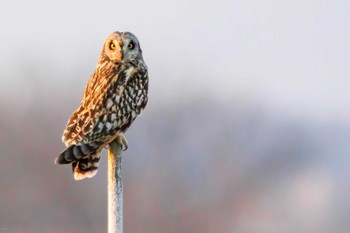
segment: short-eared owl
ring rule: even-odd
[[[131,32],[113,32],[106,40],[104,44],[95,70],[88,82],[79,108],[72,114],[68,122],[62,138],[67,148],[54,160],[58,164],[72,164],[75,179],[80,180],[87,177],[90,178],[96,174],[101,150],[118,137],[125,140],[123,134],[129,127],[138,115],[140,115],[147,103],[148,81],[147,67],[142,57],[142,53],[138,39]]]

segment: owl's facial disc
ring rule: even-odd
[[[104,52],[103,56],[107,56],[109,60],[116,64],[119,63],[127,64],[131,65],[140,70],[146,71],[147,67],[143,61],[142,52],[138,39],[132,33],[128,32],[119,32],[115,31],[107,39],[104,46]]]

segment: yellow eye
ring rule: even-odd
[[[116,45],[112,42],[109,47],[110,47],[111,50],[114,50],[116,47]]]
[[[129,49],[133,49],[134,47],[134,43],[132,42],[130,42],[128,46]]]

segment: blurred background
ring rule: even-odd
[[[124,154],[124,231],[152,233],[174,232],[285,233],[338,233],[350,232],[350,157],[350,104],[350,65],[349,1],[307,0],[303,1],[235,0],[200,1],[196,0],[162,1],[158,0],[142,1],[12,1],[0,0],[0,11],[0,233],[107,232],[107,205],[106,150],[96,178],[74,182],[70,166],[56,166],[53,160],[64,147],[61,136],[70,115],[79,105],[86,82],[94,70],[103,42],[112,31],[131,31],[139,38],[150,75],[149,103],[142,117],[138,118],[127,133],[129,148]]]

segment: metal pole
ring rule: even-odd
[[[122,170],[122,146],[118,140],[114,140],[109,146],[108,153],[108,233],[123,233],[123,193]]]

